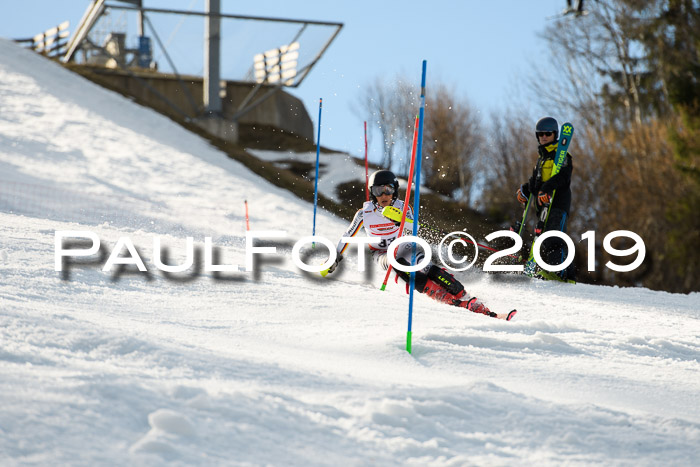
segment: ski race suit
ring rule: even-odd
[[[355,237],[363,226],[368,237],[375,238],[376,242],[370,243],[369,248],[375,262],[379,264],[384,270],[388,270],[389,264],[387,253],[389,246],[399,235],[399,225],[382,215],[381,208],[371,201],[365,201],[362,208],[358,210],[343,237]],[[415,289],[419,292],[424,292],[429,278],[439,284],[452,294],[459,295],[464,289],[461,283],[443,269],[430,263],[415,274]],[[408,242],[400,245],[396,250],[396,262],[407,266],[411,264],[413,244]],[[337,246],[337,252],[340,257],[347,251],[351,244],[345,243],[341,240]],[[396,274],[408,283],[409,279],[409,273],[395,270]],[[397,199],[390,204],[400,210],[403,210],[404,202]],[[424,254],[418,249],[416,255],[416,264],[424,258]],[[406,218],[413,220],[413,215],[410,206],[407,211]]]
[[[388,269],[387,251],[389,246],[399,235],[399,226],[381,214],[381,210],[371,201],[366,201],[361,209],[357,211],[349,227],[342,237],[355,237],[363,226],[368,237],[378,240],[369,244],[369,248],[375,262],[381,265],[384,270]],[[396,249],[396,259],[403,258],[410,265],[412,251],[412,244],[404,243]],[[337,253],[342,256],[352,244],[340,241],[337,246]],[[393,201],[391,205],[402,210],[404,205],[403,201],[397,199]],[[406,218],[413,220],[412,210],[409,206]],[[423,257],[422,252],[417,251],[417,262]]]

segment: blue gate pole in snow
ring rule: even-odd
[[[420,192],[420,184],[422,151],[423,130],[424,122],[425,96],[426,76],[427,62],[425,59],[422,63],[421,94],[421,99],[419,117],[419,122],[417,146],[416,157],[414,199],[414,213],[413,236],[417,237],[419,222]],[[410,272],[409,295],[408,329],[407,334],[406,349],[410,354],[412,350],[412,325],[413,299],[415,284],[415,272]],[[411,266],[416,265],[416,245],[414,242],[413,247]]]
[[[312,235],[315,236],[316,218],[317,207],[318,189],[319,167],[320,145],[321,122],[322,106],[322,97],[319,100],[319,115],[318,120],[317,143],[315,175],[314,201],[313,224],[312,231]],[[315,242],[311,244],[313,249],[315,246]]]

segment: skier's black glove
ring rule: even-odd
[[[320,271],[321,276],[325,277],[327,275],[333,273],[336,269],[339,263],[343,260],[343,256],[341,255],[337,255],[337,257],[335,261],[328,269]]]

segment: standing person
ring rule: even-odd
[[[535,134],[538,142],[538,159],[531,178],[516,191],[517,200],[522,204],[526,204],[531,194],[534,198],[538,217],[545,206],[551,204],[547,220],[542,232],[557,230],[565,233],[571,202],[571,192],[570,185],[573,168],[571,155],[568,153],[558,173],[552,176],[558,142],[559,123],[552,117],[544,117],[537,122]],[[557,265],[563,263],[567,253],[566,243],[561,239],[554,237],[544,241],[542,247],[542,259],[550,265]],[[566,272],[568,268],[557,273],[563,279],[569,278],[571,271]],[[556,189],[556,196],[552,196]]]
[[[381,211],[389,205],[402,210],[405,203],[398,199],[399,191],[399,182],[394,173],[388,170],[378,170],[369,177],[370,201],[364,202],[363,207],[358,210],[343,237],[354,237],[364,227],[366,234],[377,241],[369,244],[374,261],[387,271],[389,264],[387,254],[388,246],[398,237],[400,224],[383,216]],[[463,286],[452,274],[430,262],[426,267],[415,273],[415,291],[426,294],[440,302],[469,309],[471,311],[496,317],[493,313],[474,297],[469,298],[466,294]],[[396,250],[396,261],[403,265],[410,266],[412,256],[412,243],[403,243]],[[337,246],[337,259],[331,267],[320,274],[324,276],[335,271],[349,245],[341,240]],[[397,275],[407,283],[407,291],[411,273],[395,270]],[[422,252],[417,252],[417,263],[425,257]],[[413,219],[412,212],[409,206],[407,213],[407,219]]]

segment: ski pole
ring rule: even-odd
[[[487,246],[463,237],[459,239],[472,244],[479,248],[494,252],[502,251],[495,248]],[[450,232],[432,227],[422,223],[420,223],[419,226],[435,232],[437,232],[444,236],[450,235]],[[507,256],[516,257],[513,255],[509,255]]]
[[[391,206],[387,206],[382,210],[382,214],[389,219],[394,221],[398,221],[398,209]],[[462,237],[461,240],[465,241],[483,249],[495,252],[499,252],[500,250],[475,242],[467,238]],[[419,223],[420,227],[439,233],[445,237],[451,233],[444,230],[438,229],[423,223]],[[412,224],[412,220],[408,219],[407,222]],[[507,256],[516,257],[513,255],[509,255]]]
[[[547,223],[552,204],[556,193],[556,188],[553,192],[549,203],[543,206],[542,211],[539,218],[535,228],[535,240],[541,235]],[[528,259],[525,266],[525,273],[534,273],[535,264],[534,259],[534,241],[533,241],[529,252]]]
[[[411,158],[405,199],[401,216],[401,222],[397,238],[398,238],[402,235],[406,219],[406,215],[409,204],[412,184],[416,151],[417,143],[419,118],[420,117],[416,116],[414,126],[414,133],[413,138]],[[385,289],[393,266],[389,264],[381,289],[383,292]]]
[[[523,214],[521,221],[517,222],[514,230],[517,230],[518,235],[522,237],[522,231],[526,222],[526,219],[533,196],[534,195],[530,194],[527,201]]]
[[[543,206],[541,213],[535,228],[535,240],[531,244],[527,260],[525,264],[525,268],[524,272],[529,275],[533,275],[535,271],[536,265],[534,258],[534,245],[536,240],[545,228],[549,215],[551,205],[553,201],[556,191],[554,189],[549,203]],[[519,257],[519,261],[523,260]]]
[[[529,212],[529,207],[533,198],[533,194],[529,194],[527,202],[523,214],[522,218],[518,223],[517,221],[515,225],[512,229],[513,231],[517,231],[518,236],[522,237],[523,230],[526,223],[526,219]],[[519,263],[523,261],[522,252],[516,258]]]
[[[315,177],[314,200],[313,222],[312,235],[315,236],[316,221],[318,190],[319,167],[320,145],[321,122],[322,104],[322,97],[319,100],[319,119],[318,124],[317,145],[316,158]],[[315,241],[312,245],[313,249],[315,246]]]

